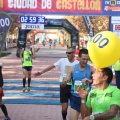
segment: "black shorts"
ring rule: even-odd
[[[28,71],[31,71],[32,70],[32,66],[22,66],[22,68]]]
[[[69,98],[70,100],[71,92],[70,94],[71,89],[71,85],[66,85],[65,87],[61,87],[61,84],[60,86],[60,102],[63,103],[68,103]]]

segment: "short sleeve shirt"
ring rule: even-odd
[[[70,66],[74,66],[74,65],[79,63],[79,61],[75,60],[73,61],[75,62],[69,62],[68,58],[62,58],[59,60],[55,63],[54,62],[54,66],[60,70],[61,72],[60,78],[59,81],[62,82],[63,77],[66,73],[67,74],[68,69]]]
[[[111,105],[115,104],[116,105],[120,106],[120,90],[114,86],[110,86],[110,84],[106,89],[102,90],[95,89],[90,92],[87,99],[86,105],[92,109],[92,113],[95,114],[101,113],[106,111],[109,110],[110,110]],[[115,120],[115,118],[111,118],[113,119],[108,119],[111,120]]]

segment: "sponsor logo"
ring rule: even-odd
[[[92,93],[90,94],[90,98],[95,98],[97,94],[95,93],[96,94]]]
[[[112,93],[114,92],[109,92],[111,93],[107,93],[106,92],[105,97],[112,97]]]
[[[104,8],[105,11],[120,11],[120,0],[112,0],[108,1],[105,1],[105,5],[106,5]]]
[[[111,6],[115,6],[116,4],[116,0],[110,0],[110,4]]]

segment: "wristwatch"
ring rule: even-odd
[[[94,120],[94,115],[92,115],[94,114],[90,115],[90,120]]]

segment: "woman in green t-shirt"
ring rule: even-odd
[[[27,89],[29,93],[30,89],[30,85],[31,79],[32,63],[32,59],[35,58],[35,54],[34,49],[32,49],[30,48],[31,42],[30,41],[26,41],[26,47],[21,50],[20,56],[22,64],[23,72],[23,90],[22,88],[23,92],[25,92],[26,88],[25,89],[26,79],[27,75],[28,77],[28,88]]]

